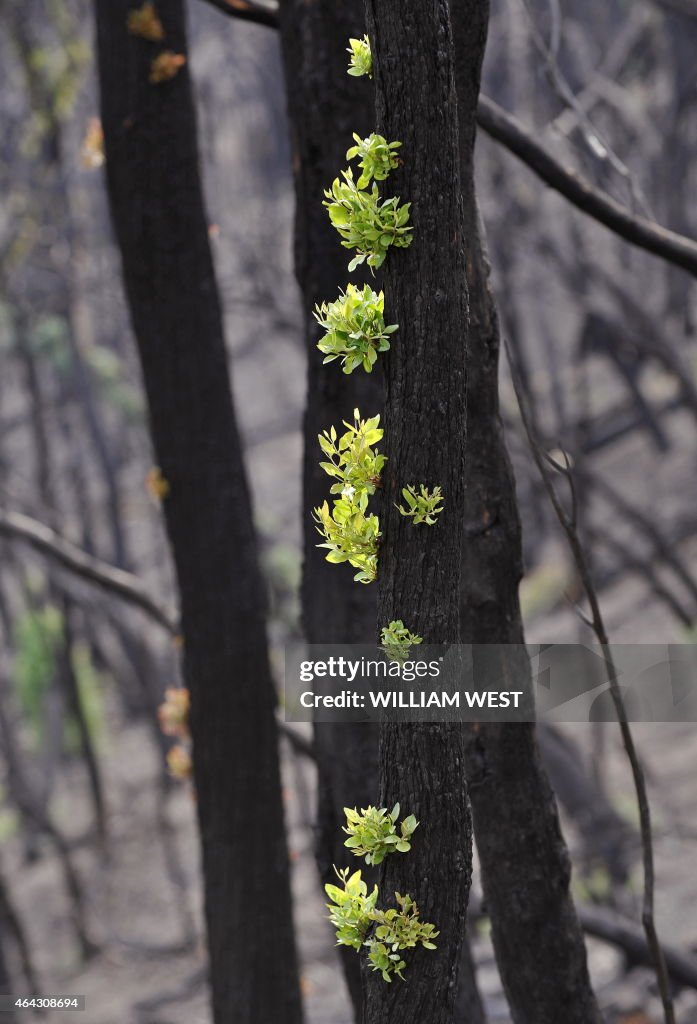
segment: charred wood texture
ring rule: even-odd
[[[385,449],[389,459],[383,475],[382,530],[378,590],[378,625],[400,618],[428,642],[456,643],[460,640],[459,594],[463,539],[466,350],[463,327],[467,322],[464,233],[452,36],[447,1],[421,0],[395,5],[385,0],[366,0],[367,25],[373,49],[378,129],[388,140],[401,140],[403,165],[390,176],[386,193],[412,202],[413,242],[408,249],[387,254],[384,277],[387,315],[400,326],[397,338],[386,358]],[[381,802],[387,807],[397,801],[420,820],[420,833],[409,856],[386,858],[381,875],[382,902],[390,905],[394,891],[411,893],[426,919],[441,929],[436,951],[417,950],[410,958],[408,983],[386,985],[378,973],[367,978],[365,1019],[370,1024],[385,1024],[389,1021],[452,1024],[457,976],[464,940],[465,916],[471,869],[471,831],[464,773],[462,728],[446,724],[382,725],[380,748]],[[410,483],[442,486],[446,506],[435,528],[416,527],[396,511],[402,487]]]
[[[268,663],[263,586],[258,566],[250,502],[231,394],[219,298],[212,261],[198,165],[195,111],[187,66],[159,85],[149,81],[155,46],[127,32],[128,0],[97,2],[98,51],[108,188],[112,217],[121,254],[128,302],[143,373],[155,457],[168,486],[163,510],[180,589],[185,677],[192,694],[191,722],[197,807],[202,844],[205,902],[215,1024],[298,1023],[301,1019],[274,715],[275,697]],[[164,46],[175,54],[187,54],[183,2],[166,0],[157,6],[165,31]]]
[[[554,797],[542,765],[533,724],[483,724],[467,730],[467,772],[476,840],[498,965],[515,1024],[552,1024],[561,1020],[586,1024],[600,1021],[588,975],[583,937],[569,892],[570,862],[560,829]],[[499,411],[498,389],[499,327],[495,304],[490,288],[471,170],[474,133],[465,114],[478,90],[481,61],[488,20],[488,5],[470,0],[451,0],[456,52],[469,288],[469,344],[465,515],[467,538],[462,579],[462,627],[465,642],[490,646],[475,654],[474,669],[480,683],[505,678],[526,691],[530,688],[529,664],[522,647],[524,640],[517,588],[522,574],[521,536],[513,473],[507,453]]]

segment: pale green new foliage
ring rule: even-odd
[[[342,171],[343,180],[336,178],[330,190],[326,190],[323,204],[327,207],[331,222],[342,238],[341,246],[358,252],[349,264],[349,271],[366,261],[371,268],[380,268],[390,247],[407,247],[411,244],[413,228],[408,226],[410,203],[401,205],[398,196],[382,200],[377,186],[374,182],[370,191],[358,188],[351,169]]]
[[[418,493],[414,485],[409,485],[401,490],[407,506],[396,506],[402,515],[413,519],[414,524],[426,524],[430,526],[435,524],[438,516],[443,509],[444,502],[439,485],[430,491],[422,484]]]
[[[330,487],[330,493],[341,495],[334,502],[331,511],[327,502],[313,511],[318,531],[325,540],[318,546],[328,549],[327,561],[335,563],[347,562],[360,571],[354,576],[355,582],[372,583],[377,576],[377,556],[380,533],[378,516],[367,513],[368,500],[379,484],[381,472],[387,458],[372,447],[383,435],[378,416],[362,421],[359,410],[354,409],[354,424],[344,421],[347,431],[339,437],[334,427],[318,436],[320,447],[330,461],[320,463],[321,468],[338,481]]]
[[[436,948],[434,940],[439,934],[434,925],[420,920],[418,907],[411,896],[394,893],[398,908],[382,910],[376,908],[379,892],[376,884],[370,894],[359,870],[351,875],[348,869],[334,869],[343,886],[325,884],[325,891],[332,902],[327,904],[329,919],[336,931],[337,945],[345,945],[359,952],[364,946],[368,951],[368,959],[372,969],[380,972],[386,982],[391,983],[393,974],[405,981],[403,972],[407,965],[400,951],[415,948],[419,943],[426,949],[432,950]],[[374,933],[369,935],[370,929],[374,926]]]
[[[404,980],[403,972],[407,965],[400,952],[421,945],[430,951],[436,948],[434,940],[439,934],[434,925],[420,920],[418,908],[411,896],[394,893],[397,907],[386,910],[377,909],[378,890],[377,886],[369,893],[360,871],[350,874],[348,869],[338,870],[334,868],[344,888],[328,884],[324,888],[332,902],[328,905],[330,921],[336,929],[338,945],[347,945],[359,952],[364,946],[368,951],[368,959],[372,969],[380,972],[384,980],[390,984],[393,974]],[[364,856],[368,864],[378,865],[389,852],[409,852],[411,838],[419,823],[412,814],[401,822],[399,835],[396,826],[401,807],[397,803],[391,812],[371,806],[359,812],[355,809],[344,808],[348,825],[343,829],[350,837],[344,843],[355,855]]]
[[[318,531],[324,540],[318,547],[329,549],[325,560],[336,564],[347,562],[359,571],[354,576],[354,581],[367,584],[375,581],[377,574],[377,558],[380,535],[378,516],[366,513],[368,495],[364,491],[360,496],[350,499],[341,499],[334,502],[331,511],[327,502],[313,510],[313,515]]]
[[[344,808],[347,824],[342,830],[350,837],[343,844],[357,856],[365,856],[366,863],[373,866],[380,864],[388,854],[396,852],[405,853],[411,849],[411,838],[419,823],[413,814],[402,820],[399,833],[396,825],[400,810],[398,802],[389,814],[385,808],[370,807],[361,809],[360,814],[356,809]]]
[[[366,33],[362,39],[350,38],[347,51],[350,55],[350,62],[348,70],[348,74],[355,77],[360,77],[366,75],[372,79],[372,55],[370,41]]]
[[[349,283],[345,292],[341,293],[338,299],[330,303],[323,303],[315,307],[314,316],[326,333],[317,345],[318,349],[326,355],[325,364],[341,357],[344,374],[349,374],[361,364],[366,372],[371,372],[379,352],[387,351],[390,346],[389,335],[398,330],[398,325],[384,325],[384,296],[382,292],[377,293],[367,284],[361,289]]]
[[[329,475],[336,478],[338,482],[329,489],[332,494],[340,493],[344,498],[351,500],[359,493],[364,491],[371,496],[379,484],[382,470],[386,461],[386,456],[380,454],[373,446],[382,439],[384,431],[379,427],[380,415],[362,421],[359,409],[354,409],[354,424],[343,421],[348,430],[339,437],[334,427],[318,436],[320,447],[330,461],[320,463],[320,467]]]
[[[384,651],[392,661],[401,663],[409,657],[412,646],[423,643],[423,638],[407,629],[402,620],[394,620],[387,626],[381,629],[381,644]]]
[[[379,181],[385,180],[392,169],[396,168],[399,164],[399,158],[394,151],[402,146],[401,142],[396,141],[388,143],[384,137],[375,133],[363,139],[354,132],[353,137],[356,145],[348,150],[346,156],[347,160],[358,158],[362,172],[356,184],[358,189],[364,189],[372,180]]]
[[[359,951],[365,942],[366,934],[371,924],[370,914],[374,911],[378,896],[377,884],[370,895],[359,870],[349,876],[349,869],[338,870],[334,868],[344,888],[331,884],[325,884],[325,892],[333,902],[326,905],[330,911],[329,920],[336,929],[337,945],[349,946]]]
[[[437,947],[433,941],[439,934],[434,925],[420,920],[418,908],[411,896],[394,893],[399,908],[385,911],[374,910],[370,916],[371,921],[376,923],[375,939],[370,942],[369,959],[372,969],[381,972],[385,982],[391,982],[391,975],[395,974],[404,980],[402,972],[406,965],[399,955],[399,951],[416,947],[419,943],[426,949],[432,950]]]

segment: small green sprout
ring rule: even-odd
[[[348,74],[354,77],[361,77],[366,75],[372,79],[372,57],[371,46],[369,38],[366,33],[362,39],[350,38],[347,51],[350,55],[350,62],[348,70]]]
[[[344,888],[331,884],[325,884],[325,891],[332,903],[326,905],[330,911],[329,918],[337,933],[337,945],[345,945],[359,951],[364,943],[367,932],[371,924],[370,914],[374,911],[378,896],[377,885],[369,895],[367,885],[362,879],[360,869],[349,876],[349,868],[335,871]]]
[[[342,171],[343,180],[336,178],[330,190],[325,190],[323,205],[327,207],[330,219],[342,239],[341,246],[358,252],[348,265],[350,272],[365,261],[373,269],[382,266],[390,246],[407,248],[412,240],[412,228],[408,224],[411,203],[401,205],[398,196],[382,200],[377,186],[374,182],[370,191],[359,189],[354,179],[352,169]]]
[[[390,983],[392,973],[404,980],[402,972],[406,965],[399,955],[398,951],[416,947],[419,943],[426,949],[432,950],[437,947],[433,941],[439,934],[434,925],[420,920],[418,908],[411,896],[394,893],[399,910],[393,908],[386,911],[372,911],[369,918],[377,924],[374,940],[370,940],[369,960],[373,969],[381,972],[384,980]]]
[[[354,424],[343,421],[348,430],[339,437],[334,427],[318,436],[320,447],[330,461],[320,463],[320,467],[329,475],[339,480],[330,489],[331,494],[340,494],[347,500],[351,501],[362,492],[372,495],[379,484],[382,471],[387,458],[372,447],[383,438],[383,430],[379,427],[380,415],[362,421],[357,407],[354,412]]]
[[[356,809],[344,808],[347,824],[342,830],[350,837],[343,844],[357,856],[365,856],[366,864],[375,866],[380,864],[389,853],[397,852],[406,853],[411,849],[411,838],[419,823],[413,814],[402,820],[398,834],[396,825],[401,806],[397,803],[389,814],[385,808],[370,807],[361,809],[360,814]]]
[[[406,963],[394,949],[379,941],[374,941],[369,944],[368,960],[372,970],[381,972],[384,981],[391,983],[393,974],[397,976],[404,982],[403,970],[407,967]]]
[[[353,580],[366,584],[374,581],[377,575],[377,561],[380,532],[378,516],[367,513],[368,500],[379,484],[382,470],[387,458],[372,447],[383,435],[379,415],[362,421],[359,410],[354,409],[354,424],[344,421],[347,430],[340,438],[334,426],[318,436],[320,447],[330,461],[320,462],[320,467],[338,482],[331,486],[330,493],[341,495],[334,502],[331,511],[327,502],[314,510],[313,516],[324,542],[317,546],[328,548],[327,561],[334,563],[347,562],[359,570]]]
[[[403,516],[412,518],[415,525],[424,523],[430,526],[434,525],[443,509],[444,500],[439,485],[430,492],[422,483],[418,494],[414,485],[409,485],[401,491],[408,507],[396,506]]]
[[[344,374],[348,374],[361,365],[366,372],[370,373],[379,353],[389,350],[390,344],[389,335],[398,330],[398,325],[384,325],[384,292],[377,293],[367,284],[361,289],[349,283],[347,289],[333,302],[316,305],[314,313],[315,318],[326,333],[316,347],[325,354],[324,364],[341,357]]]
[[[356,184],[357,189],[365,189],[372,180],[379,181],[385,180],[391,171],[399,165],[399,158],[394,151],[400,148],[402,143],[397,141],[388,143],[384,137],[378,134],[374,133],[363,139],[354,132],[353,137],[356,144],[347,151],[346,159],[351,160],[358,157],[362,172]]]
[[[417,645],[423,642],[422,637],[409,631],[405,626],[402,620],[394,620],[387,626],[382,628],[381,635],[381,647],[391,661],[401,663],[408,659],[413,645]]]
[[[368,494],[364,492],[357,498],[335,500],[331,512],[327,502],[313,510],[313,517],[317,525],[317,530],[324,539],[322,543],[316,546],[328,549],[326,561],[336,564],[347,562],[359,571],[354,576],[354,581],[366,584],[373,582],[377,575],[377,561],[380,533],[378,516],[366,513]]]

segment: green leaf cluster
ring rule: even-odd
[[[312,511],[318,531],[325,540],[317,546],[329,549],[327,560],[334,563],[347,562],[360,571],[353,578],[360,583],[373,583],[377,574],[377,556],[380,533],[378,516],[367,512],[368,500],[380,482],[380,475],[387,458],[372,447],[383,437],[383,430],[379,426],[379,415],[362,421],[359,410],[354,409],[354,424],[343,421],[348,430],[340,437],[334,427],[318,436],[320,447],[329,460],[320,463],[321,468],[337,481],[330,487],[330,493],[340,495],[333,503],[331,511],[327,502]]]
[[[331,511],[327,502],[313,510],[313,517],[317,525],[317,530],[325,540],[317,546],[328,550],[326,561],[337,564],[347,562],[359,571],[354,576],[354,581],[367,584],[375,581],[377,574],[377,560],[380,535],[378,516],[366,513],[368,497],[364,491],[358,498],[342,499],[334,502]]]
[[[349,869],[335,870],[344,887],[331,884],[325,884],[325,890],[331,902],[327,904],[329,919],[336,931],[337,945],[348,946],[358,952],[363,948],[367,949],[369,962],[373,970],[380,971],[384,980],[391,984],[393,974],[405,981],[403,972],[407,965],[401,954],[403,950],[415,948],[419,944],[430,951],[436,948],[434,940],[439,934],[434,925],[420,920],[418,908],[411,896],[395,893],[397,907],[382,911],[376,906],[379,893],[377,884],[370,893],[360,871],[350,874]]]
[[[402,620],[394,620],[381,629],[381,646],[391,661],[401,663],[408,659],[413,645],[417,645],[423,643],[423,638],[407,629]]]
[[[357,144],[348,150],[346,156],[347,160],[358,158],[362,172],[356,184],[358,189],[365,189],[372,180],[379,181],[385,180],[391,171],[399,165],[399,159],[395,151],[401,147],[402,143],[397,141],[389,143],[382,135],[374,133],[363,139],[355,132],[352,137]]]
[[[323,205],[327,207],[331,222],[342,238],[341,245],[358,253],[349,264],[349,272],[366,261],[371,268],[381,267],[390,246],[407,247],[411,244],[413,228],[408,226],[410,203],[400,205],[401,201],[397,196],[382,200],[377,185],[373,183],[371,191],[360,189],[354,179],[352,169],[342,171],[342,180],[336,177],[330,190],[325,190]]]
[[[355,809],[343,808],[348,824],[342,829],[349,837],[343,844],[357,856],[365,856],[366,863],[370,865],[379,865],[389,853],[399,852],[406,853],[411,849],[411,838],[418,825],[415,815],[410,815],[402,821],[399,833],[396,825],[400,812],[400,807],[397,803],[389,814],[385,808],[367,807],[359,812]]]
[[[439,515],[443,509],[444,501],[439,485],[430,491],[422,484],[419,491],[412,485],[403,488],[402,492],[407,508],[402,505],[397,506],[402,515],[413,519],[414,524],[426,524],[430,526],[435,524]]]
[[[374,935],[375,939],[371,940],[368,957],[373,970],[380,971],[384,980],[389,983],[393,974],[404,980],[402,972],[407,964],[401,959],[400,951],[413,948],[420,944],[426,949],[432,950],[436,948],[434,940],[439,934],[434,925],[420,920],[418,907],[411,896],[394,893],[399,909],[391,908],[386,911],[376,910],[370,914],[370,919],[377,924]]]
[[[354,424],[343,421],[348,430],[339,437],[334,427],[318,436],[320,447],[330,461],[320,463],[320,467],[329,475],[339,480],[329,489],[332,494],[340,493],[346,499],[351,501],[362,492],[372,495],[379,484],[382,471],[387,458],[372,447],[382,439],[384,431],[379,427],[380,415],[364,420],[360,418],[360,411],[356,408],[354,412]]]
[[[358,77],[367,76],[372,79],[372,55],[371,46],[369,38],[366,33],[362,39],[350,38],[347,51],[350,55],[350,61],[348,70],[348,74],[354,77]]]
[[[326,905],[330,911],[329,920],[336,930],[337,938],[337,945],[345,945],[359,951],[365,942],[367,933],[371,923],[371,915],[375,908],[378,896],[377,884],[369,895],[366,883],[362,879],[360,869],[349,876],[349,869],[335,870],[344,888],[332,884],[325,884],[325,891],[333,903]]]
[[[368,284],[361,289],[349,283],[346,289],[334,302],[315,305],[314,317],[326,333],[316,347],[325,354],[324,364],[341,357],[344,374],[349,374],[361,364],[366,372],[371,372],[379,352],[387,351],[390,346],[389,335],[398,330],[398,325],[384,325],[384,294],[375,292]]]

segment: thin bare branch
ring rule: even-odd
[[[41,992],[42,987],[38,980],[29,944],[21,918],[9,895],[8,887],[2,874],[0,874],[0,921],[4,920],[8,931],[15,943],[21,964],[27,991],[31,993]]]
[[[591,612],[591,625],[602,651],[605,660],[610,691],[617,716],[623,742],[632,773],[639,811],[644,875],[642,921],[662,1000],[666,1024],[675,1024],[675,1014],[671,989],[665,958],[655,925],[655,875],[650,807],[643,768],[635,746],[603,617],[588,563],[578,533],[567,514],[553,482],[546,460],[541,456],[539,444],[535,436],[522,384],[507,343],[506,350],[514,389],[518,403],[521,417],[533,457],[558,520],[566,536]],[[564,470],[562,474],[573,489],[573,481],[570,471]]]
[[[242,20],[248,21],[271,28],[278,28],[279,20],[277,7],[267,6],[263,4],[255,3],[250,0],[205,0],[212,6],[229,16]]]
[[[90,555],[40,522],[23,514],[0,509],[0,535],[25,542],[63,568],[125,602],[142,610],[159,625],[172,635],[177,635],[179,628],[178,620],[172,611],[159,602],[134,574],[124,571]],[[313,744],[286,723],[277,719],[278,730],[289,742],[294,750],[312,760],[316,758]]]
[[[697,277],[697,242],[667,229],[648,219],[635,215],[624,206],[593,185],[574,170],[568,167],[546,150],[518,120],[489,98],[481,95],[477,115],[478,124],[485,132],[503,145],[523,162],[549,186],[561,194],[574,205],[630,243],[664,259]]]
[[[42,523],[21,513],[0,509],[0,536],[22,540],[38,551],[74,574],[139,608],[173,635],[178,632],[178,621],[175,613],[154,597],[134,574],[117,568],[89,554]]]
[[[652,966],[652,955],[641,929],[631,921],[614,911],[610,911],[603,907],[582,904],[577,907],[579,919],[584,930],[587,934],[603,940],[620,948],[630,956],[632,960],[646,966]],[[674,947],[664,944],[664,952],[667,968],[674,983],[697,989],[697,961],[691,956]]]
[[[313,761],[316,761],[316,753],[314,744],[281,719],[277,719],[277,725],[280,734],[286,738],[295,752]]]
[[[693,19],[697,19],[697,0],[653,0],[654,3],[665,11],[685,17]]]

